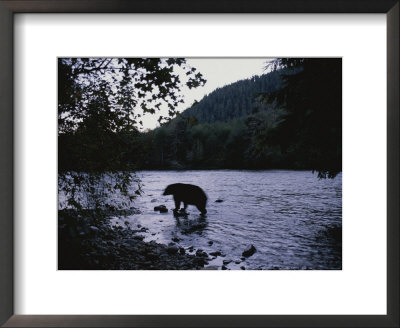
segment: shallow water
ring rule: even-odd
[[[138,198],[135,204],[142,213],[113,220],[123,226],[128,223],[132,228],[145,227],[148,231],[142,233],[146,241],[154,240],[160,243],[169,244],[174,237],[180,239],[175,243],[187,249],[192,245],[195,249],[202,249],[208,253],[219,251],[225,256],[219,256],[210,262],[209,266],[217,266],[221,268],[223,260],[233,260],[225,266],[229,269],[296,269],[341,269],[342,265],[341,231],[342,213],[342,179],[341,174],[334,179],[318,180],[317,176],[308,171],[260,171],[217,170],[213,171],[142,171],[137,174],[142,179],[144,195]],[[172,196],[161,196],[166,185],[178,182],[199,185],[208,194],[207,215],[202,217],[196,207],[188,205],[188,217],[175,218],[172,213],[174,206]],[[242,253],[248,245],[254,245],[257,250],[255,254],[243,260]],[[170,211],[162,214],[154,211],[154,206],[165,204]],[[216,199],[224,200],[217,204]]]

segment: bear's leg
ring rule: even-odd
[[[188,204],[184,202],[184,210],[186,211]]]
[[[201,213],[203,215],[207,213],[207,209],[206,211],[205,206],[201,206],[197,205],[196,206]]]
[[[180,208],[181,200],[178,199],[174,197],[175,206],[175,210],[173,211],[178,211]]]

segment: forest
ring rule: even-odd
[[[95,170],[118,169],[122,170],[171,169],[301,169],[317,171],[320,178],[333,177],[341,171],[342,109],[341,59],[327,58],[323,59],[279,59],[274,62],[270,73],[235,82],[215,90],[181,113],[172,113],[171,118],[154,130],[142,132],[132,124],[120,130],[113,129],[108,116],[114,113],[109,109],[107,115],[101,114],[110,108],[110,99],[99,91],[95,100],[87,106],[88,115],[79,129],[73,129],[59,134],[59,166],[62,171],[88,171],[88,165]],[[145,109],[151,113],[156,111],[150,107]]]

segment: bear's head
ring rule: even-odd
[[[163,194],[164,195],[171,195],[175,192],[174,191],[173,185],[168,185]]]

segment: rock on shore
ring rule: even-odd
[[[250,245],[243,251],[242,256],[246,257],[250,257],[251,256],[256,252],[256,247],[255,249],[254,245]]]

